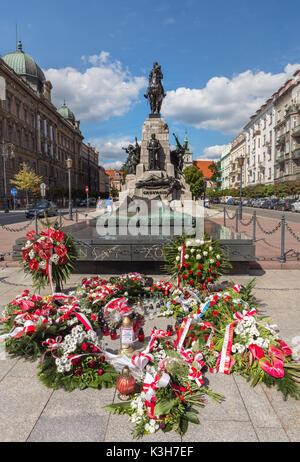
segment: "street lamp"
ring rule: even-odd
[[[242,218],[242,169],[244,162],[245,159],[244,156],[241,155],[241,156],[237,158],[239,167],[240,167],[240,194],[239,211],[239,215],[240,221]]]
[[[72,163],[72,159],[69,157],[66,162],[66,165],[68,170],[68,174],[69,192],[69,219],[72,220],[73,220],[72,213],[72,206],[71,189],[71,173]]]
[[[3,164],[4,168],[3,167],[4,177],[4,182],[5,202],[5,207],[4,212],[7,213],[9,212],[8,198],[7,191],[6,169],[6,161],[7,161],[9,157],[14,158],[14,150],[15,146],[11,143],[6,143],[2,140],[2,150],[1,152],[3,160]],[[10,153],[9,151],[10,148]]]

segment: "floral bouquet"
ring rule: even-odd
[[[21,250],[23,263],[25,271],[31,274],[33,281],[34,287],[38,289],[46,286],[49,282],[52,293],[54,293],[53,282],[58,290],[61,290],[61,283],[67,280],[75,266],[77,255],[75,244],[71,236],[57,229],[50,227],[37,234],[34,230],[27,233],[27,241],[25,245]]]
[[[188,286],[205,291],[209,283],[215,282],[224,272],[226,268],[231,266],[227,258],[219,246],[217,241],[211,240],[206,237],[203,239],[187,239],[183,236],[174,239],[171,245],[164,248],[166,260],[166,269],[172,276],[177,278],[177,286]]]

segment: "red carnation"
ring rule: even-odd
[[[29,266],[30,270],[35,271],[37,270],[39,266],[37,261],[36,259],[33,259],[29,262]]]
[[[199,271],[196,273],[198,277],[199,276],[201,275],[201,271]]]
[[[211,272],[212,270],[211,266],[208,270],[208,272]]]
[[[199,268],[201,270],[203,267],[200,263],[198,266],[198,270]]]
[[[210,303],[210,306],[213,306],[215,303],[216,302],[212,300]]]
[[[89,363],[89,367],[91,367],[91,368],[96,366],[97,365],[97,361],[93,360]]]
[[[99,375],[101,375],[105,372],[104,371],[103,369],[99,369],[98,372]]]
[[[216,263],[217,267],[221,266],[220,265],[220,262],[219,261]]]
[[[184,263],[184,265],[187,269],[190,265],[189,263]]]
[[[183,279],[187,279],[187,275],[183,274],[182,277]]]
[[[60,257],[62,257],[66,255],[67,251],[67,249],[65,245],[64,244],[60,244],[54,247],[54,252]]]
[[[190,275],[194,273],[192,272],[194,271],[190,270],[188,272]]]
[[[77,366],[81,364],[81,358],[77,357],[78,358],[71,359],[71,361],[73,365],[73,366]]]
[[[75,376],[82,375],[82,369],[80,368],[76,370],[74,374]]]
[[[32,231],[29,231],[26,235],[27,240],[33,241],[35,237],[36,233],[35,230],[30,230]]]
[[[82,351],[87,351],[89,348],[89,344],[87,343],[83,343],[81,347]]]
[[[207,278],[207,282],[209,282],[213,281],[213,278],[209,278],[211,277]]]
[[[50,251],[47,249],[43,249],[41,248],[38,253],[41,258],[45,260],[49,260],[50,258]]]
[[[214,310],[212,314],[214,317],[218,315],[219,312],[216,310],[215,311]]]
[[[181,269],[181,265],[178,265],[178,269]]]

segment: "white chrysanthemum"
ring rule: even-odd
[[[208,255],[208,252],[207,251],[203,251],[203,255],[206,256]]]
[[[193,247],[191,250],[192,255],[195,251],[195,249]]]
[[[176,256],[176,261],[180,261],[180,257],[178,256]]]
[[[187,247],[190,247],[192,245],[191,241],[187,241],[186,244]]]
[[[178,247],[178,251],[181,252],[182,248],[183,247]]]
[[[214,259],[210,259],[210,264],[213,264],[214,263]]]
[[[30,259],[33,259],[35,256],[35,252],[32,250],[30,250],[29,255]]]
[[[187,260],[189,259],[189,255],[187,253],[185,256],[186,261]]]
[[[59,260],[60,257],[56,254],[52,254],[50,258],[51,261],[55,264],[57,264]]]
[[[212,251],[213,249],[210,245],[209,247],[209,251]]]
[[[221,257],[218,253],[216,256],[217,260],[220,260]]]
[[[196,257],[197,260],[200,260],[201,259],[201,255],[199,254],[197,254]]]

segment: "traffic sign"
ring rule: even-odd
[[[11,194],[12,196],[16,196],[18,192],[16,188],[12,188],[11,190]]]
[[[44,183],[40,184],[41,194],[42,197],[45,197],[46,193],[46,185],[47,184]]]

